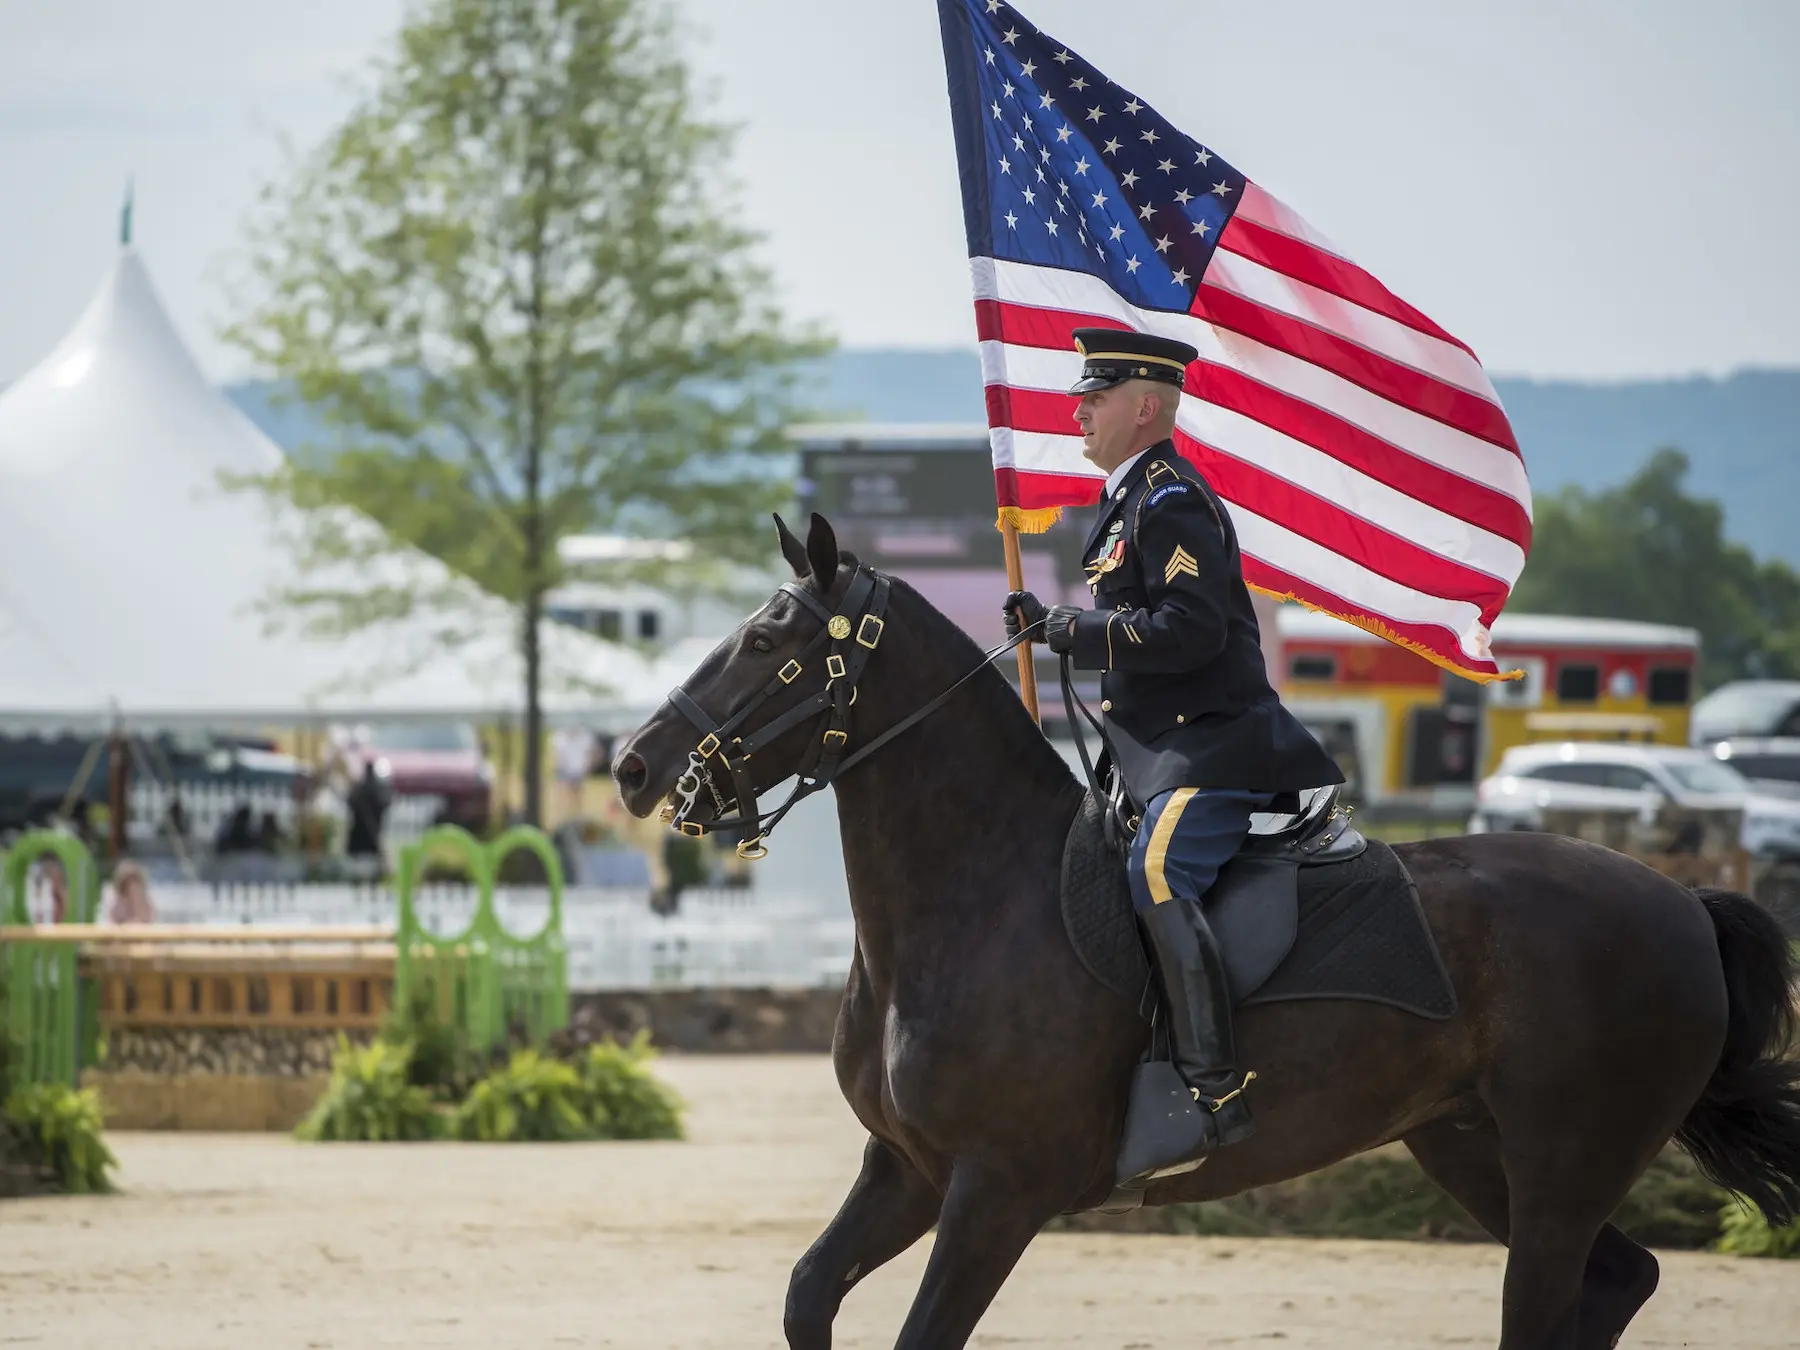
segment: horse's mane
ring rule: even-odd
[[[981,721],[999,741],[998,752],[1020,772],[1029,776],[1033,784],[1052,792],[1074,784],[1074,777],[1066,763],[1027,712],[1016,691],[990,662],[982,673],[968,682],[967,691],[981,700]],[[890,619],[892,623],[896,599],[909,627],[917,626],[960,673],[981,663],[985,653],[970,637],[907,582],[888,573],[891,582]]]

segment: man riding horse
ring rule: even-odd
[[[1198,1152],[1247,1139],[1256,1129],[1242,1094],[1248,1080],[1236,1060],[1231,999],[1221,954],[1200,902],[1245,840],[1253,813],[1289,808],[1297,791],[1344,782],[1336,762],[1281,703],[1270,684],[1232,520],[1216,493],[1171,443],[1186,367],[1199,353],[1187,343],[1110,329],[1079,329],[1073,335],[1085,362],[1074,392],[1086,458],[1108,474],[1083,556],[1096,607],[1046,606],[1030,591],[1013,591],[1004,602],[1009,637],[1039,622],[1051,651],[1069,654],[1076,668],[1103,670],[1101,708],[1108,747],[1139,821],[1128,858],[1131,894],[1155,954],[1176,1068],[1210,1115],[1214,1130]]]

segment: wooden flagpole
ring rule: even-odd
[[[1015,649],[1020,679],[1020,696],[1033,721],[1041,722],[1031,642],[1027,641]],[[1016,526],[1009,520],[1003,520],[1001,528],[1009,590],[1024,590],[1022,562]]]

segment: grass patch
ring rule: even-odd
[[[1052,1225],[1052,1230],[1136,1232],[1243,1237],[1290,1237],[1487,1242],[1487,1234],[1454,1202],[1430,1181],[1409,1154],[1397,1146],[1356,1157],[1309,1175],[1207,1203],[1171,1205],[1114,1216],[1091,1213],[1063,1216]],[[1722,1210],[1729,1196],[1703,1179],[1686,1155],[1672,1149],[1659,1156],[1620,1207],[1613,1219],[1626,1233],[1649,1247],[1696,1249],[1713,1246],[1722,1233]]]
[[[1751,1206],[1734,1202],[1724,1209],[1722,1216],[1723,1233],[1718,1245],[1719,1251],[1742,1256],[1778,1259],[1800,1259],[1800,1220],[1780,1228],[1772,1228],[1760,1211]]]

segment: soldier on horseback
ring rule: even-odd
[[[1074,387],[1086,458],[1108,474],[1083,556],[1096,607],[1046,606],[1030,591],[1013,591],[1004,602],[1009,637],[1041,621],[1046,644],[1081,668],[1102,670],[1103,722],[1108,748],[1139,820],[1127,863],[1132,895],[1153,950],[1166,1005],[1175,1067],[1213,1119],[1209,1147],[1240,1141],[1255,1133],[1233,1040],[1231,999],[1219,948],[1200,904],[1223,867],[1244,843],[1253,813],[1292,808],[1298,790],[1342,783],[1343,775],[1330,756],[1280,702],[1269,681],[1231,517],[1202,475],[1176,452],[1172,439],[1186,367],[1199,353],[1180,341],[1112,329],[1080,329],[1073,336],[1085,363]]]

